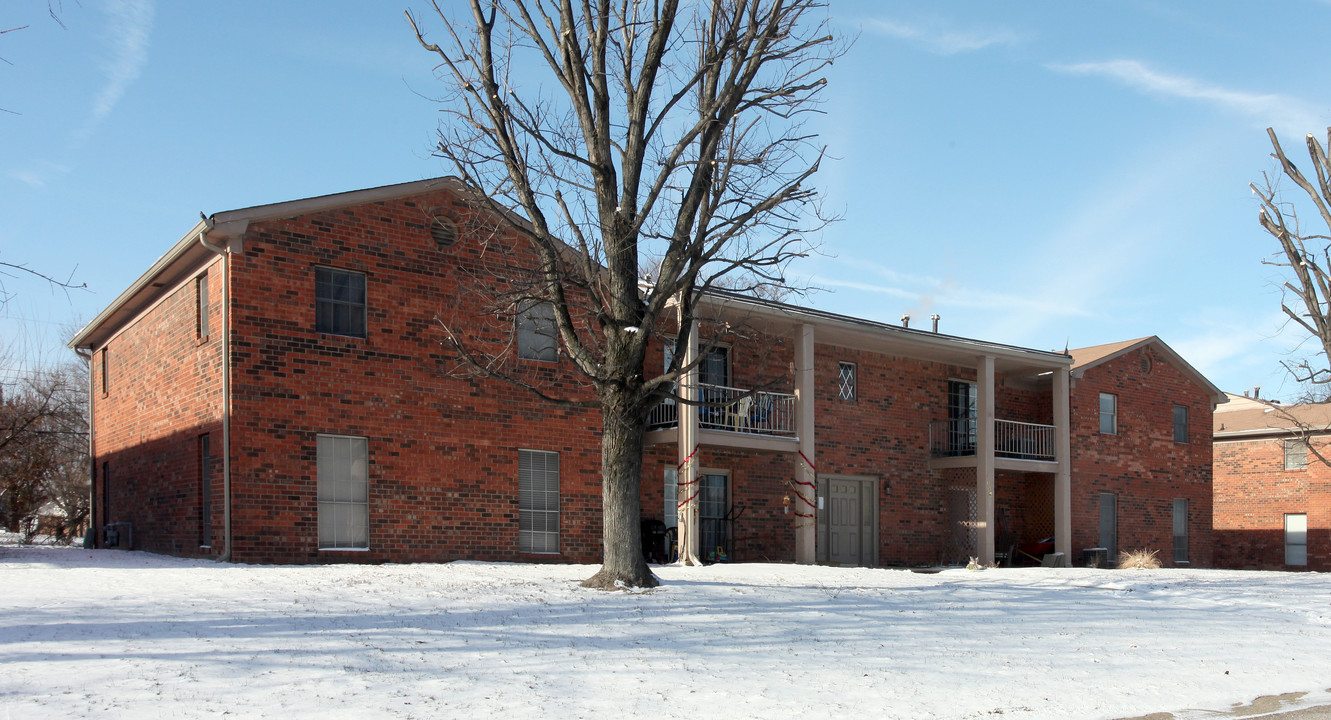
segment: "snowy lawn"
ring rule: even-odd
[[[0,546],[0,712],[2,718],[88,717],[181,718],[200,717],[609,718],[865,717],[870,718],[1121,718],[1168,710],[1180,717],[1212,717],[1187,708],[1226,710],[1264,695],[1307,691],[1294,706],[1331,702],[1331,586],[1326,575],[1192,570],[1016,569],[937,573],[759,564],[656,568],[663,587],[643,593],[589,591],[577,586],[595,567],[475,563],[423,565],[273,567],[216,564],[140,553]]]

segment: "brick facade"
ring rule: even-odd
[[[1286,442],[1299,442],[1300,431],[1283,427],[1307,410],[1319,412],[1318,406],[1294,406],[1289,410],[1266,410],[1270,404],[1255,409],[1215,414],[1216,439],[1214,444],[1216,565],[1225,568],[1331,571],[1331,468],[1316,456],[1331,457],[1331,437],[1314,433],[1309,440],[1316,451],[1306,453],[1306,468],[1286,469]],[[1302,515],[1306,521],[1305,564],[1287,564],[1286,525],[1288,515]],[[1309,419],[1318,428],[1325,426],[1320,417]],[[1251,415],[1245,423],[1241,415]]]
[[[531,262],[514,236],[469,233],[472,208],[450,189],[418,185],[366,199],[297,201],[287,213],[252,208],[240,229],[212,231],[231,251],[224,258],[195,244],[190,235],[79,336],[94,354],[93,383],[100,389],[105,356],[107,393],[94,393],[95,526],[131,522],[135,548],[180,555],[223,556],[241,562],[351,562],[479,560],[597,562],[601,554],[600,416],[595,411],[551,404],[514,385],[466,375],[444,347],[443,324],[492,350],[513,341],[512,320],[496,318],[473,288],[504,282],[512,263]],[[998,418],[1048,425],[1055,405],[1046,371],[1071,362],[1057,355],[875,326],[820,334],[814,348],[816,462],[820,476],[865,479],[876,525],[872,560],[881,565],[915,565],[957,560],[957,502],[976,489],[975,469],[939,466],[930,456],[930,423],[947,417],[949,380],[976,380],[976,368],[951,359],[995,352],[1026,369],[994,378]],[[1210,563],[1208,392],[1160,359],[1146,378],[1128,358],[1104,363],[1076,381],[1072,397],[1074,547],[1094,547],[1097,518],[1090,504],[1100,491],[1120,493],[1119,546],[1170,548],[1172,498],[1190,499],[1189,560],[1196,566]],[[800,467],[793,450],[756,450],[712,444],[699,448],[700,467],[727,476],[730,560],[793,561],[797,516],[788,505]],[[320,549],[319,437],[365,438],[369,547]],[[519,550],[519,449],[558,453],[558,553],[524,553]],[[994,485],[999,543],[1040,540],[1054,533],[1054,474],[1000,469]],[[796,337],[785,327],[724,332],[733,386],[792,393]],[[320,267],[365,277],[365,337],[328,334],[316,330],[315,275]],[[654,441],[643,456],[643,518],[665,519],[664,478],[679,462],[675,443]],[[586,389],[570,363],[514,359],[507,369],[549,390],[586,398]],[[1122,399],[1123,432],[1116,438],[1096,437],[1096,388],[1113,388]],[[1177,446],[1170,437],[1173,402],[1187,404],[1198,441]],[[229,498],[223,487],[223,344],[230,386]],[[456,215],[463,237],[442,247],[429,233],[430,216]],[[199,338],[197,277],[207,277],[210,336]],[[856,397],[839,397],[839,363],[856,364]],[[864,347],[835,340],[871,337]],[[664,362],[658,344],[647,363]]]
[[[1187,499],[1187,565],[1209,568],[1213,562],[1212,519],[1211,417],[1213,397],[1157,346],[1147,345],[1097,364],[1075,380],[1071,395],[1073,430],[1073,463],[1072,516],[1074,549],[1100,547],[1100,494],[1108,493],[1116,495],[1117,550],[1155,549],[1163,566],[1175,565],[1173,553],[1173,500]],[[1113,394],[1117,399],[1117,434],[1100,433],[1100,393]],[[1187,442],[1174,441],[1174,406],[1187,407]]]

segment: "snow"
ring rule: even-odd
[[[180,559],[139,552],[7,546],[0,556],[0,717],[500,717],[762,718],[856,716],[879,718],[1119,718],[1169,711],[1180,717],[1216,717],[1188,707],[1223,711],[1266,695],[1307,692],[1285,708],[1331,702],[1331,588],[1324,574],[1201,570],[957,569],[928,574],[899,570],[748,564],[654,568],[664,584],[650,591],[604,592],[578,587],[596,567],[465,562],[407,565],[249,566]]]

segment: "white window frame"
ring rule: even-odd
[[[1099,433],[1109,435],[1118,435],[1117,419],[1118,415],[1118,396],[1115,394],[1103,392],[1099,394]],[[1110,400],[1110,407],[1106,409],[1106,400]],[[1108,423],[1109,430],[1105,429]]]
[[[855,401],[857,398],[857,363],[841,361],[838,364],[838,395],[841,400],[850,401]]]
[[[517,350],[519,358],[542,362],[557,362],[559,346],[554,307],[552,303],[544,301],[524,301],[517,312],[515,331]]]
[[[667,528],[673,528],[678,526],[678,469],[667,467],[664,471],[664,485],[663,489],[664,503],[664,523]]]
[[[1286,513],[1284,517],[1284,529],[1285,551],[1284,564],[1291,566],[1307,566],[1307,513]]]
[[[560,545],[560,465],[558,452],[526,449],[519,449],[518,467],[519,511],[519,551],[528,554],[558,554]]]
[[[1300,438],[1298,439],[1290,439],[1284,440],[1284,470],[1305,470],[1307,467],[1308,457],[1308,446],[1306,440]]]
[[[369,549],[369,509],[368,438],[359,436],[320,434],[316,438],[317,456],[316,479],[317,484],[319,549],[331,551],[364,551]]]

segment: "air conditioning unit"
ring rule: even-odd
[[[131,550],[133,546],[132,524],[128,522],[119,522],[106,525],[103,529],[103,547],[116,549]]]

